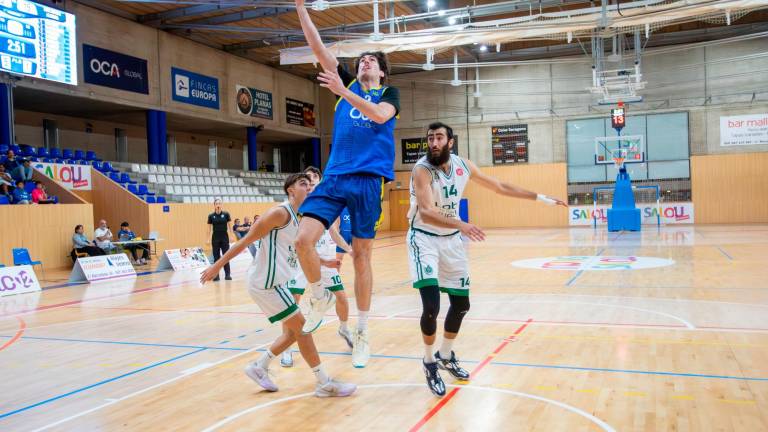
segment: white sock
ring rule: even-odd
[[[450,359],[453,343],[455,339],[449,339],[444,337],[439,351],[440,351],[440,356],[444,359],[446,360]]]
[[[330,377],[327,374],[322,366],[322,364],[318,364],[317,366],[312,368],[313,373],[314,373],[319,384],[323,385],[330,381]]]
[[[325,290],[322,283],[322,280],[319,281],[311,283],[308,284],[313,296],[316,299],[322,299],[325,295]]]
[[[270,362],[276,357],[274,353],[271,352],[271,350],[267,349],[259,358],[257,361],[257,365],[265,370],[268,369]]]
[[[369,311],[359,311],[358,314],[357,329],[360,330],[367,330],[368,328],[368,317]]]
[[[340,321],[340,325],[339,326],[340,330],[345,332],[348,331],[348,322],[346,321]]]
[[[427,363],[435,363],[436,361],[435,357],[434,356],[434,345],[426,345],[425,343],[424,347],[425,351],[424,352],[424,362]]]

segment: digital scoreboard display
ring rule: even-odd
[[[77,85],[77,63],[75,15],[26,0],[0,0],[0,72],[5,72],[44,79],[73,85]]]
[[[612,127],[615,129],[620,129],[624,128],[625,124],[625,111],[623,107],[619,107],[621,108],[613,109],[611,111]]]

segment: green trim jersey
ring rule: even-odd
[[[248,271],[248,283],[250,289],[269,289],[283,284],[295,278],[300,270],[294,242],[298,232],[298,219],[289,202],[279,204],[291,215],[288,223],[282,227],[271,230],[266,236],[261,239],[261,244],[255,257]]]
[[[448,175],[441,169],[430,164],[425,156],[418,160],[414,168],[425,169],[430,173],[432,179],[431,184],[433,202],[439,212],[449,218],[459,219],[459,207],[462,196],[470,177],[471,173],[465,161],[458,156],[450,154],[450,167]],[[439,227],[425,223],[420,215],[412,177],[410,183],[410,208],[408,214],[410,226],[413,230],[419,231],[429,234],[441,236],[457,234],[457,230],[450,228]]]

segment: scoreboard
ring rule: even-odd
[[[49,80],[73,85],[77,85],[77,59],[75,21],[75,15],[26,0],[0,0],[0,72],[5,72]]]

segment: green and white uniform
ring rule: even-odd
[[[261,241],[261,245],[247,273],[247,286],[249,293],[265,314],[271,323],[278,322],[290,317],[299,311],[286,285],[290,280],[294,279],[300,270],[294,242],[298,232],[298,218],[288,202],[279,205],[286,209],[290,215],[290,220],[285,226],[271,230]]]
[[[336,244],[331,237],[329,231],[325,230],[319,241],[316,244],[316,251],[321,259],[329,260],[336,259]],[[332,292],[343,290],[343,285],[337,269],[333,268],[321,267],[321,280],[325,288]],[[308,284],[307,280],[302,271],[295,279],[288,282],[288,287],[291,293],[303,295]]]
[[[424,222],[421,217],[412,179],[410,185],[410,208],[408,214],[410,228],[406,237],[409,254],[409,266],[414,288],[439,285],[441,291],[457,295],[468,296],[470,283],[467,258],[459,230],[434,226]],[[466,163],[458,156],[451,154],[450,161],[450,170],[448,174],[438,167],[432,166],[424,156],[417,162],[414,170],[419,169],[427,170],[431,176],[432,199],[437,210],[448,218],[459,219],[459,207],[462,196],[470,177],[471,173]]]

